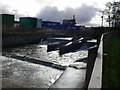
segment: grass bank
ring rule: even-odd
[[[103,88],[120,88],[120,38],[118,33],[114,35],[113,34],[110,38],[109,37],[107,41],[104,41],[104,45],[103,54],[104,55],[103,58],[103,63],[104,61],[103,68]]]

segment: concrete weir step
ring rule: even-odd
[[[49,90],[52,90],[56,88],[58,90],[64,88],[70,88],[68,89],[72,88],[76,90],[76,89],[80,89],[79,90],[84,88],[85,83],[85,79],[86,69],[76,69],[71,67],[67,67],[67,68],[57,81],[51,86],[50,86]]]
[[[86,42],[88,38],[84,38],[86,37],[82,38],[81,38],[75,41],[71,42],[69,42],[69,43],[65,45],[60,47],[59,50],[59,55],[62,55],[69,52],[73,52],[78,49]]]
[[[47,60],[41,60],[27,57],[17,56],[11,56],[11,58],[15,58],[15,59],[24,61],[36,64],[40,64],[46,66],[57,69],[61,70],[65,70],[67,66],[60,65],[56,63],[51,62]]]
[[[56,50],[60,47],[70,42],[71,41],[63,41],[59,43],[48,44],[47,47],[47,52]]]

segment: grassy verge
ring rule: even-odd
[[[104,62],[103,71],[103,88],[120,88],[120,51],[119,53],[120,49],[120,37],[117,35],[115,35],[110,38],[109,39],[107,42],[103,42],[105,43],[103,52],[104,54],[103,58]]]

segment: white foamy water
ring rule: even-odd
[[[83,46],[83,49],[79,49],[74,52],[70,52],[62,55],[60,57],[59,52],[59,50],[51,51],[52,52],[47,52],[47,45],[50,43],[55,43],[59,41],[42,41],[38,44],[32,45],[20,47],[3,49],[3,55],[5,55],[1,57],[2,62],[3,78],[3,87],[10,87],[29,88],[33,87],[34,88],[47,88],[55,82],[60,76],[63,72],[63,71],[55,69],[51,67],[49,67],[39,64],[32,63],[20,60],[16,58],[11,58],[12,56],[27,57],[32,58],[38,60],[43,60],[51,62],[59,65],[66,66],[67,66],[79,59],[86,58],[88,55],[88,48],[87,46]]]

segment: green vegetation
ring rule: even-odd
[[[118,32],[116,35],[112,35],[111,38],[110,38],[106,41],[104,43],[104,48],[103,52],[104,54],[103,58],[104,62],[103,73],[103,88],[120,88],[120,51],[119,53],[120,49],[120,37],[118,36]]]

